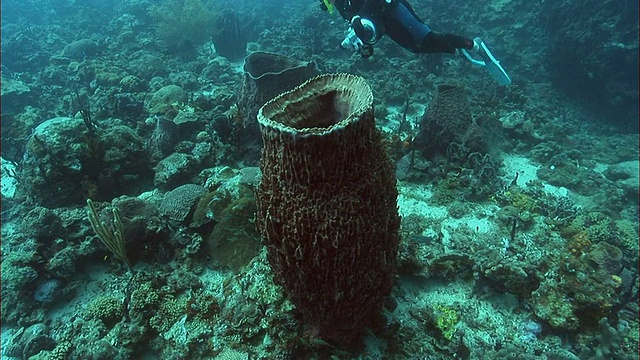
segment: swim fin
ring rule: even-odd
[[[478,52],[482,60],[478,60],[472,57],[466,49],[461,50],[462,54],[471,62],[474,64],[485,67],[497,82],[499,86],[505,86],[511,84],[511,79],[502,66],[501,66],[499,61],[495,58],[481,38],[478,37],[473,40],[478,45],[479,49]]]

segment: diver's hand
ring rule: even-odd
[[[357,36],[353,28],[351,27],[350,27],[345,37],[340,46],[343,49],[350,49],[354,51],[360,51],[364,44],[361,39]]]
[[[359,15],[355,15],[350,22],[351,27],[354,31],[357,37],[365,44],[373,45],[380,39],[381,35],[373,21],[367,18],[364,18]]]

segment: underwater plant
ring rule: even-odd
[[[112,209],[113,217],[113,221],[112,225],[99,220],[99,216],[95,207],[91,199],[87,199],[87,215],[90,221],[92,227],[102,242],[114,255],[116,257],[126,263],[127,267],[131,270],[131,263],[127,257],[123,236],[124,232],[121,219],[119,214],[119,210],[115,207]]]

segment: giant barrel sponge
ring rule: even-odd
[[[321,338],[346,344],[359,339],[363,331],[380,312],[393,284],[397,261],[399,218],[397,207],[397,193],[394,165],[375,126],[372,90],[361,77],[345,74],[328,74],[315,77],[267,102],[257,113],[264,145],[261,160],[262,179],[257,191],[257,225],[268,251],[268,258],[276,279],[301,313],[308,330]]]

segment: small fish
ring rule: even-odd
[[[419,234],[412,234],[407,237],[408,241],[424,244],[427,244],[433,241],[433,238]]]

